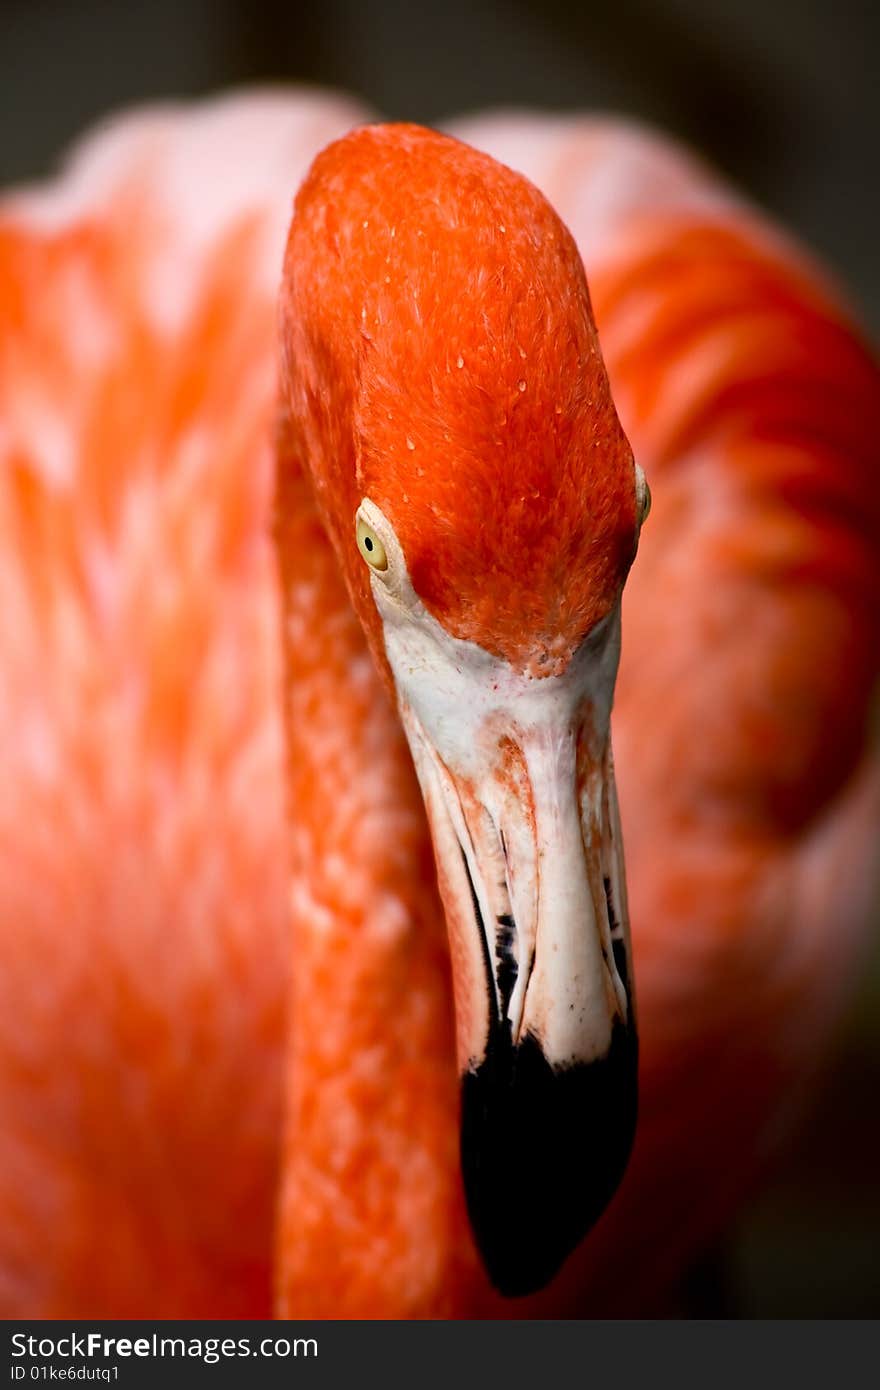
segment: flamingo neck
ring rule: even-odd
[[[404,737],[348,598],[332,547],[320,526],[308,482],[282,446],[277,541],[281,567],[291,845],[290,897],[293,944],[293,992],[285,1099],[286,1119],[277,1239],[277,1304],[280,1314],[308,1317],[456,1316],[488,1294],[468,1232],[459,1176],[458,1111],[448,954],[426,820]]]

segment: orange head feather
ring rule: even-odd
[[[367,574],[354,546],[355,512],[364,495],[375,501],[396,529],[416,592],[446,630],[538,675],[560,670],[591,626],[613,606],[634,553],[637,527],[633,458],[615,412],[597,340],[582,264],[574,240],[546,200],[526,179],[456,140],[410,125],[385,125],[358,129],[319,154],[299,193],[287,249],[281,313],[288,403],[294,429],[362,620],[381,651]]]

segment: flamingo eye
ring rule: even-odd
[[[644,473],[638,463],[635,467],[636,477],[636,493],[639,516],[639,526],[643,525],[650,512],[652,502],[650,488]]]
[[[356,537],[358,547],[363,558],[372,569],[378,572],[385,572],[388,568],[388,557],[383,543],[374,529],[359,515],[357,519]]]

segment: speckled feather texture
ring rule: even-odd
[[[369,127],[321,154],[301,190],[286,255],[282,308],[282,340],[287,360],[292,415],[301,422],[313,477],[340,555],[351,554],[350,518],[364,495],[383,509],[400,538],[415,589],[447,630],[519,666],[563,667],[589,630],[612,607],[635,551],[636,529],[631,454],[614,409],[591,315],[582,263],[570,234],[537,189],[489,157],[435,132],[398,125]],[[359,615],[367,626],[374,609],[364,568],[355,556]],[[342,525],[335,520],[341,495],[347,497]]]
[[[631,1313],[660,1309],[688,1260],[721,1228],[769,1155],[830,1035],[858,962],[874,880],[879,781],[866,730],[880,647],[880,530],[875,472],[880,406],[876,370],[827,284],[801,253],[668,142],[621,123],[512,114],[462,121],[455,133],[528,175],[550,198],[582,252],[615,406],[655,498],[624,598],[624,649],[613,728],[626,847],[642,1044],[642,1117],[634,1160],[612,1207],[551,1288],[533,1299],[502,1305],[479,1268],[462,1211],[448,962],[427,829],[402,734],[350,602],[300,451],[276,410],[275,306],[293,195],[315,153],[366,115],[340,98],[278,91],[126,116],[91,138],[56,183],[10,195],[0,208],[0,727],[3,731],[0,842],[0,1308],[6,1316],[460,1316]],[[403,439],[399,469],[415,464],[424,502],[436,473],[449,548],[422,556],[426,603],[513,653],[517,633],[496,586],[528,603],[508,543],[525,514],[494,528],[490,492],[479,488],[483,564],[499,541],[498,569],[477,590],[456,537],[474,538],[464,501],[447,494],[422,395],[432,361],[475,387],[441,295],[410,345],[415,449]],[[558,400],[557,380],[517,320],[501,380],[508,418],[459,420],[456,446],[479,460],[509,426],[530,479],[539,476],[540,404]],[[363,457],[400,449],[399,421],[359,420]],[[381,234],[406,224],[408,184],[400,178],[396,206],[383,200]],[[331,209],[343,234],[355,237],[342,200]]]

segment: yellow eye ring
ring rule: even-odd
[[[639,526],[643,525],[650,512],[652,503],[651,491],[644,473],[640,467],[636,464],[637,490],[637,501],[639,509]]]
[[[382,572],[388,570],[388,558],[384,545],[375,530],[366,522],[362,516],[358,516],[356,530],[357,545],[362,556],[368,565],[377,572]]]

